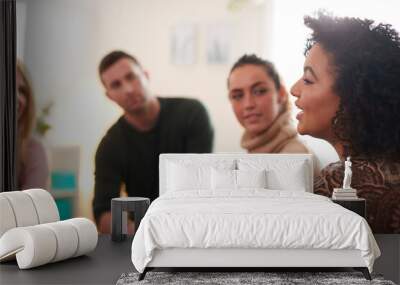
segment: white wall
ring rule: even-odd
[[[16,5],[16,13],[17,23],[16,28],[17,44],[17,48],[16,53],[17,51],[17,57],[21,60],[25,59],[24,58],[25,39],[26,35],[25,33],[26,27],[26,10],[27,6],[25,2],[17,2]]]
[[[303,22],[304,15],[311,15],[320,9],[324,9],[332,13],[336,16],[345,16],[365,18],[369,18],[379,22],[390,23],[400,32],[400,19],[399,15],[400,7],[400,1],[396,0],[374,1],[376,0],[337,0],[333,1],[327,0],[305,0],[301,1],[281,0],[272,0],[274,8],[273,19],[273,23],[271,38],[272,44],[265,51],[267,55],[275,62],[289,86],[295,82],[302,74],[304,59],[303,55],[305,47],[306,40],[310,30],[306,28]]]
[[[215,130],[215,138],[214,151],[242,151],[239,145],[242,130],[235,119],[227,98],[226,79],[231,63],[245,52],[263,53],[264,19],[264,8],[251,2],[243,6],[241,10],[233,12],[227,9],[228,0],[171,0],[167,1],[161,0],[40,0],[30,1],[19,0],[27,5],[25,56],[25,62],[30,71],[39,108],[51,100],[55,102],[49,121],[53,127],[44,140],[47,145],[81,145],[81,173],[80,182],[82,215],[90,217],[93,186],[94,156],[98,143],[110,125],[114,123],[122,112],[106,98],[97,76],[97,66],[101,58],[108,52],[114,49],[122,49],[134,54],[149,71],[153,90],[160,95],[178,95],[199,98],[208,108]],[[169,39],[171,27],[184,22],[196,24],[198,29],[197,63],[189,66],[175,66],[169,63]],[[224,23],[229,25],[233,28],[231,62],[224,65],[210,65],[205,62],[205,39],[207,24]]]

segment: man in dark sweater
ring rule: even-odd
[[[96,152],[95,165],[95,190],[93,202],[93,212],[99,231],[103,233],[109,233],[111,220],[110,207],[111,199],[120,196],[121,187],[124,185],[128,195],[147,197],[153,200],[158,197],[158,161],[160,153],[208,153],[212,151],[213,131],[206,109],[198,100],[182,98],[160,98],[153,95],[150,90],[148,82],[148,74],[134,57],[122,51],[114,51],[104,57],[99,66],[99,76],[105,88],[107,97],[119,105],[123,110],[123,114],[119,119],[107,132],[101,141]]]

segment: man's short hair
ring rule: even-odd
[[[103,57],[99,65],[98,70],[100,78],[101,78],[102,73],[106,71],[108,68],[119,60],[125,58],[127,58],[133,61],[136,65],[141,66],[141,65],[137,59],[133,56],[125,52],[120,50],[116,50],[109,53]]]

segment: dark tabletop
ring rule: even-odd
[[[90,253],[86,255],[54,263],[47,264],[42,266],[30,269],[20,270],[17,265],[16,261],[0,263],[0,285],[11,284],[115,284],[122,273],[135,271],[130,257],[131,253],[132,236],[123,242],[112,242],[109,235],[100,235],[96,249]]]

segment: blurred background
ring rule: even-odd
[[[391,24],[400,31],[399,0],[372,1],[368,0],[337,1],[309,0],[296,1],[284,0],[100,0],[17,0],[17,54],[26,66],[35,95],[37,122],[34,135],[45,145],[50,165],[50,175],[48,188],[56,198],[63,219],[78,215],[92,218],[91,201],[93,196],[94,178],[94,156],[99,142],[107,130],[121,116],[121,110],[106,97],[97,73],[98,63],[104,55],[114,49],[121,49],[136,56],[150,75],[151,89],[159,96],[180,96],[197,98],[207,107],[215,130],[214,152],[245,152],[240,146],[242,129],[235,118],[228,100],[226,81],[231,66],[243,53],[254,53],[274,62],[288,89],[301,76],[304,57],[303,53],[308,32],[303,23],[303,15],[310,15],[322,8],[338,16],[357,16]],[[331,145],[314,138],[302,137],[316,154],[321,167],[338,159]],[[297,113],[294,107],[293,117]]]

